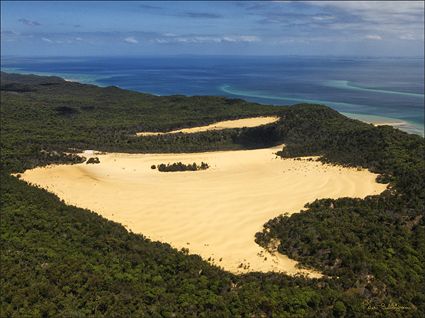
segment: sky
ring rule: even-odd
[[[206,1],[131,1],[87,1],[1,1],[1,56],[111,56],[174,55],[186,54],[203,55],[308,55],[424,57],[424,1],[227,1],[210,2]]]

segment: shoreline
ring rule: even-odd
[[[418,123],[397,118],[386,117],[381,115],[357,113],[346,112],[336,110],[340,113],[350,118],[355,119],[378,126],[385,125],[389,125],[408,133],[419,135],[423,137],[425,134],[424,127]],[[92,76],[85,74],[58,73],[44,72],[38,72],[26,71],[19,68],[14,68],[2,67],[1,71],[20,74],[31,74],[43,76],[57,76],[62,78],[66,81],[72,82],[76,82],[84,84],[90,84],[102,87],[108,86],[97,81],[103,77]],[[143,93],[151,94],[157,96],[162,96],[154,93],[142,92]],[[152,132],[152,134],[157,134],[159,133]],[[333,104],[338,104],[334,102]],[[338,103],[343,104],[345,103]]]
[[[62,73],[50,72],[30,71],[26,71],[19,68],[14,68],[2,67],[1,70],[3,72],[25,75],[49,76],[54,76],[59,77],[68,82],[76,82],[82,84],[88,84],[95,85],[101,87],[106,87],[106,86],[97,81],[102,78],[98,76],[92,76],[85,74]]]
[[[419,135],[424,137],[424,129],[418,124],[409,121],[396,118],[382,116],[369,114],[360,114],[345,112],[339,112],[343,115],[352,119],[360,120],[361,121],[375,126],[379,126],[388,125],[406,132]]]

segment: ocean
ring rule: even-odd
[[[121,88],[159,95],[217,95],[243,99],[264,104],[289,105],[300,103],[314,103],[327,105],[350,117],[369,122],[392,123],[404,131],[424,135],[424,60],[420,58],[353,58],[331,57],[297,57],[293,56],[271,57],[211,56],[178,56],[174,57],[83,57],[26,58],[2,57],[1,71],[47,75],[57,75],[69,80],[105,86],[115,85]]]

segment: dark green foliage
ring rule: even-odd
[[[136,137],[136,133],[142,131],[168,131],[181,128],[210,124],[220,120],[259,116],[275,115],[281,112],[282,108],[274,106],[265,106],[236,99],[229,99],[222,97],[195,96],[191,97],[181,96],[170,96],[160,97],[123,90],[115,87],[104,88],[72,82],[67,82],[59,78],[9,74],[1,72],[2,85],[26,86],[29,92],[20,93],[2,90],[1,95],[1,125],[2,129],[1,152],[1,170],[21,171],[45,163],[39,154],[40,150],[66,152],[88,149],[94,149],[103,151],[140,152],[190,152],[245,148],[241,139],[246,130],[230,130],[192,134],[174,134],[158,136]]]
[[[209,165],[207,163],[203,162],[202,161],[200,166],[198,166],[198,170],[205,170],[209,168]]]
[[[279,154],[283,157],[310,155],[322,155],[322,161],[352,166],[362,166],[380,174],[378,182],[389,183],[389,189],[380,196],[369,197],[364,200],[357,199],[319,200],[307,205],[307,210],[289,217],[282,215],[266,223],[264,231],[256,234],[256,241],[266,247],[272,239],[280,239],[279,251],[305,264],[319,269],[330,276],[339,277],[345,287],[355,293],[368,298],[372,302],[392,302],[413,308],[425,313],[424,301],[425,297],[425,246],[424,242],[425,224],[424,211],[425,193],[425,143],[422,137],[407,134],[389,127],[373,127],[353,121],[327,110],[309,106],[299,106],[290,109],[285,115],[284,137],[287,145]]]
[[[86,162],[86,164],[99,164],[100,162],[99,158],[97,157],[93,157],[89,158]]]
[[[32,86],[28,85],[17,83],[11,83],[7,84],[1,85],[1,90],[4,91],[19,93],[22,93],[34,91],[31,87]]]
[[[74,108],[66,106],[57,106],[59,107],[55,107],[56,112],[57,110],[58,115],[65,116],[69,116],[74,115],[78,113],[78,110]]]
[[[242,129],[239,133],[232,136],[233,141],[238,144],[241,144],[244,148],[248,149],[257,148],[261,148],[270,147],[282,143],[283,139],[283,135],[282,126],[281,126],[284,123],[281,121],[275,124],[267,125],[246,129]],[[284,110],[281,114],[285,114]]]
[[[151,241],[140,235],[129,233],[123,226],[107,220],[92,212],[66,205],[55,196],[44,190],[33,187],[6,174],[1,174],[1,218],[2,268],[0,278],[1,317],[209,317],[261,317],[273,312],[281,317],[314,317],[318,308],[325,316],[332,311],[333,303],[337,300],[346,301],[344,296],[340,295],[325,282],[289,277],[277,274],[253,274],[242,276],[235,276],[210,265],[197,256],[177,251],[166,244]]]
[[[189,164],[184,164],[181,162],[176,162],[178,163],[168,164],[159,164],[158,167],[158,171],[163,172],[169,172],[188,171],[192,171],[205,170],[209,168],[208,164],[203,162],[199,165],[194,162],[195,163]]]
[[[424,146],[424,139],[387,127],[375,127],[347,118],[323,105],[298,105],[290,107],[265,106],[221,97],[177,96],[159,97],[127,91],[114,87],[103,88],[64,81],[56,77],[25,76],[1,73],[1,96],[1,272],[0,279],[1,317],[400,317],[422,317],[425,313],[425,289]],[[305,212],[270,220],[256,237],[257,242],[266,246],[273,239],[280,239],[280,251],[330,276],[319,280],[260,273],[236,276],[208,264],[185,250],[177,251],[166,244],[151,241],[89,211],[66,205],[54,195],[31,186],[8,174],[33,167],[53,163],[82,163],[86,158],[75,155],[79,150],[90,149],[127,152],[179,152],[254,148],[286,144],[280,155],[286,157],[321,155],[324,162],[366,167],[380,174],[380,182],[389,183],[390,189],[379,196],[360,199],[319,200],[309,204]],[[282,119],[277,123],[254,128],[232,129],[199,133],[136,137],[137,131],[163,131],[258,115],[279,115]]]

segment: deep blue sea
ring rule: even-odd
[[[114,85],[122,88],[160,95],[182,94],[187,95],[217,95],[243,99],[266,104],[287,105],[305,102],[325,104],[352,117],[371,122],[397,123],[400,129],[423,135],[424,127],[424,60],[409,58],[348,58],[326,57],[221,57],[178,56],[180,57],[98,58],[2,58],[2,71],[38,74],[42,75],[53,74],[72,80],[104,86]]]

